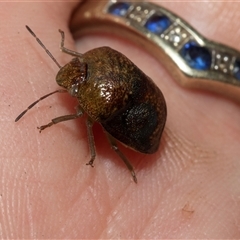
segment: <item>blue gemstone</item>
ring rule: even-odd
[[[108,10],[108,12],[114,15],[121,16],[127,15],[126,14],[130,6],[130,4],[122,2],[117,2],[119,3],[116,3],[110,6]]]
[[[166,30],[171,24],[171,22],[168,17],[167,17],[163,15],[152,15],[147,21],[145,24],[145,28],[146,28],[151,32],[156,34],[160,34]]]
[[[235,62],[233,70],[233,74],[235,77],[236,78],[239,80],[240,80],[240,59],[237,59]]]
[[[201,70],[206,70],[210,69],[212,59],[211,52],[205,47],[198,46],[196,42],[191,41],[191,42],[186,43],[183,47],[180,52],[181,55],[190,67],[194,69]]]

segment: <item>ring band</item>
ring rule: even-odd
[[[175,14],[166,9],[155,4],[142,1],[134,2],[115,1],[111,0],[91,1],[88,0],[83,2],[75,12],[70,23],[72,34],[76,37],[89,33],[105,32],[128,38],[142,48],[148,51],[161,62],[177,82],[182,86],[190,88],[201,89],[217,93],[234,100],[240,103],[240,52],[225,45],[209,40],[203,36],[185,21]]]

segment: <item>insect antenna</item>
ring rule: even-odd
[[[61,70],[62,67],[61,66],[53,56],[50,52],[45,46],[42,42],[30,28],[30,27],[26,25],[27,30],[30,32],[30,33],[36,40],[39,44],[45,51],[47,54],[55,63]]]
[[[65,93],[68,91],[64,89],[60,89],[58,90],[57,90],[53,92],[47,94],[43,96],[28,106],[15,120],[15,122],[16,122],[23,117],[23,114],[24,116],[27,112],[29,110],[33,107],[39,102],[48,97],[51,95],[55,94],[56,93]]]
[[[16,122],[22,118],[28,111],[38,103],[44,99],[56,93],[65,93],[68,91],[64,89],[60,89],[53,92],[47,94],[43,96],[31,104],[19,115],[18,116],[15,120],[15,122]],[[30,32],[30,33],[36,40],[40,45],[46,52],[47,54],[55,63],[60,69],[62,68],[61,66],[42,42],[30,28],[30,27],[26,25],[27,30]]]

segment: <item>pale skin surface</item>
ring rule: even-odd
[[[139,180],[137,186],[132,180],[130,174],[116,154],[112,151],[99,125],[94,128],[97,151],[97,156],[94,169],[84,165],[90,158],[84,119],[74,120],[51,127],[39,134],[36,127],[48,123],[50,119],[61,115],[73,113],[76,102],[66,94],[55,95],[42,102],[17,123],[13,121],[22,110],[39,97],[58,88],[55,79],[58,68],[48,57],[23,26],[27,24],[35,31],[62,66],[72,58],[60,52],[58,48],[60,40],[59,28],[65,31],[67,48],[75,49],[67,24],[71,12],[76,5],[75,3],[1,3],[0,26],[1,31],[0,44],[1,99],[0,178],[0,238],[153,238],[240,238],[240,106],[232,101],[209,93],[186,90],[178,86],[162,66],[149,55],[128,42],[106,36],[89,36],[80,40],[78,50],[82,52],[101,45],[108,45],[124,53],[155,81],[165,95],[168,108],[167,122],[159,150],[155,155],[145,156],[120,146],[134,166]],[[161,4],[182,16],[206,36],[239,49],[239,39],[240,3],[172,3]]]

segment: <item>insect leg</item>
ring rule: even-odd
[[[95,159],[96,155],[95,145],[93,133],[92,129],[93,123],[89,118],[86,120],[87,130],[88,139],[90,150],[91,157],[90,161],[85,165],[89,165],[93,167],[93,163]]]
[[[77,108],[77,112],[75,114],[65,115],[58,117],[55,118],[51,120],[52,121],[45,125],[43,125],[39,127],[38,128],[40,132],[46,128],[50,127],[55,124],[65,121],[71,120],[81,117],[83,114],[83,112],[79,106]]]
[[[60,50],[65,53],[70,55],[82,58],[83,55],[75,51],[65,48],[64,45],[65,36],[64,31],[63,31],[59,29],[59,31],[61,35],[61,37]]]
[[[106,132],[105,133],[109,141],[112,148],[119,156],[123,161],[131,173],[132,176],[135,183],[137,183],[137,178],[133,167],[130,162],[126,157],[120,150],[117,145],[117,144],[115,140],[111,135]]]

